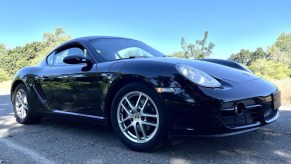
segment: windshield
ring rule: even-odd
[[[117,38],[108,38],[110,39],[104,38],[106,39],[100,39],[92,40],[91,42],[95,50],[99,56],[100,57],[105,61],[119,60],[124,59],[132,58],[149,57],[161,57],[165,56],[165,55],[145,44],[139,41],[129,39]]]

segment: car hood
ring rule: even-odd
[[[156,57],[154,58],[144,58],[144,60],[147,60],[165,62],[175,64],[182,64],[193,67],[202,71],[218,79],[239,82],[252,80],[261,78],[249,72],[237,69],[222,65],[205,61],[196,60],[179,58],[171,57]]]

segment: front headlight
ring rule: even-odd
[[[199,86],[210,87],[219,87],[221,86],[220,82],[219,82],[214,78],[204,72],[194,68],[186,65],[179,64],[177,65],[176,66],[177,70],[185,77],[189,80],[196,84],[201,85]]]

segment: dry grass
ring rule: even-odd
[[[0,83],[0,88],[1,90],[6,89],[10,89],[11,85],[11,82],[13,81],[5,81]]]
[[[273,83],[279,88],[281,92],[281,96],[283,103],[290,103],[291,101],[291,78],[286,78],[288,79],[278,80],[272,80]]]
[[[1,82],[0,85],[0,95],[9,93],[10,92],[11,82],[13,81],[4,81],[6,82]]]

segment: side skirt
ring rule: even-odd
[[[96,116],[83,114],[70,112],[62,111],[58,110],[54,110],[53,113],[60,114],[69,115],[74,116],[85,117],[89,118],[102,120],[106,120],[106,118],[100,116]]]

